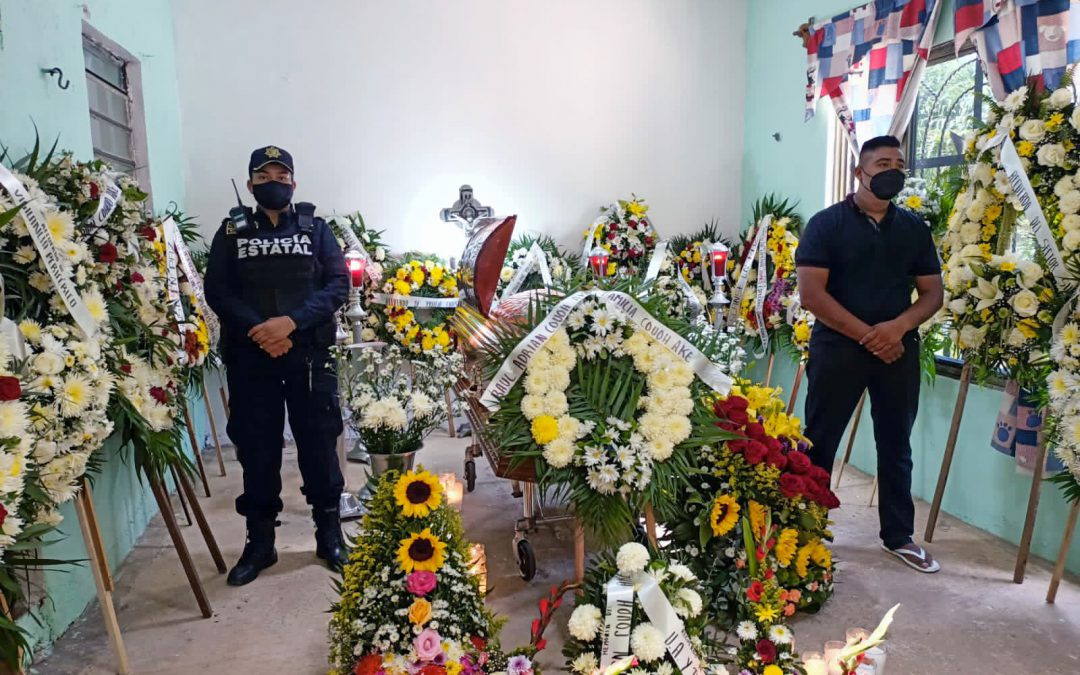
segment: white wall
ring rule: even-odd
[[[278,144],[295,154],[300,199],[315,202],[323,213],[361,210],[369,224],[387,231],[391,246],[455,254],[452,227],[438,222],[438,211],[455,200],[460,183],[471,183],[478,199],[502,214],[519,213],[519,230],[542,231],[575,248],[600,205],[633,192],[648,200],[663,237],[692,230],[714,216],[734,233],[739,217],[744,92],[745,0],[271,0],[173,0],[176,20],[189,209],[210,233],[234,202],[227,178],[244,179],[248,154],[257,145]]]

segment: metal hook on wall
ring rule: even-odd
[[[65,79],[61,68],[57,67],[52,67],[54,68],[42,69],[42,72],[51,76],[56,76],[58,85],[61,90],[67,90],[70,86],[70,80]]]

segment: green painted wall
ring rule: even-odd
[[[770,191],[801,200],[801,212],[806,218],[825,206],[827,131],[833,112],[828,101],[820,101],[815,118],[804,124],[805,50],[791,32],[812,15],[824,18],[857,5],[856,0],[754,0],[748,3],[748,27],[753,38],[748,42],[745,146],[743,165],[743,218],[748,220],[753,200]],[[972,386],[968,400],[943,506],[945,511],[1015,544],[1020,540],[1031,481],[1029,476],[1016,473],[1014,461],[991,449],[989,443],[1002,393]],[[933,387],[924,386],[919,416],[912,438],[914,460],[913,491],[921,498],[932,499],[958,388],[957,380],[941,377]],[[1055,559],[1069,508],[1054,486],[1044,486],[1032,551],[1043,558]],[[872,474],[876,465],[872,432],[867,414],[858,432],[853,458],[855,466]],[[937,38],[938,43],[952,39],[951,1],[943,5]],[[795,368],[778,362],[773,383],[790,388]],[[1070,570],[1080,572],[1080,538],[1073,543],[1068,562]],[[917,537],[921,535],[926,522],[916,522]],[[779,143],[771,137],[777,131],[781,136]]]
[[[134,55],[141,62],[150,174],[155,205],[160,210],[172,202],[184,205],[179,100],[171,5],[169,0],[0,0],[0,87],[5,105],[0,106],[0,141],[18,157],[33,144],[35,123],[48,144],[59,134],[60,147],[72,150],[79,158],[90,159],[92,150],[81,38],[83,20]],[[103,473],[94,480],[94,496],[110,563],[115,570],[133,547],[157,509],[149,489],[136,478],[128,453],[122,453],[116,444],[108,444],[102,451],[107,460]],[[37,612],[41,625],[25,618],[22,622],[40,647],[50,644],[79,616],[94,597],[94,583],[86,565],[63,572],[52,572],[45,575],[45,589],[50,599]],[[87,557],[74,512],[70,505],[65,508],[61,531],[67,538],[43,551],[47,557],[73,560]],[[40,73],[42,68],[60,67],[72,83],[69,89],[61,91],[55,80]],[[202,438],[202,405],[192,405],[197,415],[198,438]]]

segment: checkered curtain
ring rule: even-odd
[[[1080,2],[1067,0],[955,0],[955,46],[958,53],[970,37],[974,41],[994,95],[999,101],[1026,84],[1029,78],[1034,78],[1034,85],[1056,88],[1060,85],[1067,65],[1080,61]]]
[[[887,134],[902,137],[910,121],[921,77],[932,42],[940,7],[940,0],[876,0],[820,23],[812,22],[808,28],[807,46],[808,58],[806,103],[806,120],[812,118],[818,97],[829,96],[849,138],[852,151],[856,153],[861,143],[876,136]]]

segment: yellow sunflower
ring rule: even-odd
[[[405,517],[426,517],[440,505],[442,498],[442,485],[437,477],[426,471],[415,472],[410,470],[398,479],[394,491],[395,500]]]
[[[776,557],[781,567],[788,567],[792,561],[798,548],[798,531],[794,529],[788,528],[783,530],[777,538],[775,549]]]
[[[720,494],[715,498],[710,515],[710,522],[713,534],[716,536],[722,536],[731,531],[739,520],[740,505],[730,494]]]
[[[752,499],[749,503],[749,511],[751,524],[754,536],[758,539],[762,539],[764,534],[767,511],[765,507]]]
[[[403,570],[407,573],[419,571],[437,572],[445,562],[445,550],[447,545],[431,532],[429,528],[418,533],[414,533],[401,541],[397,554],[397,558]]]

